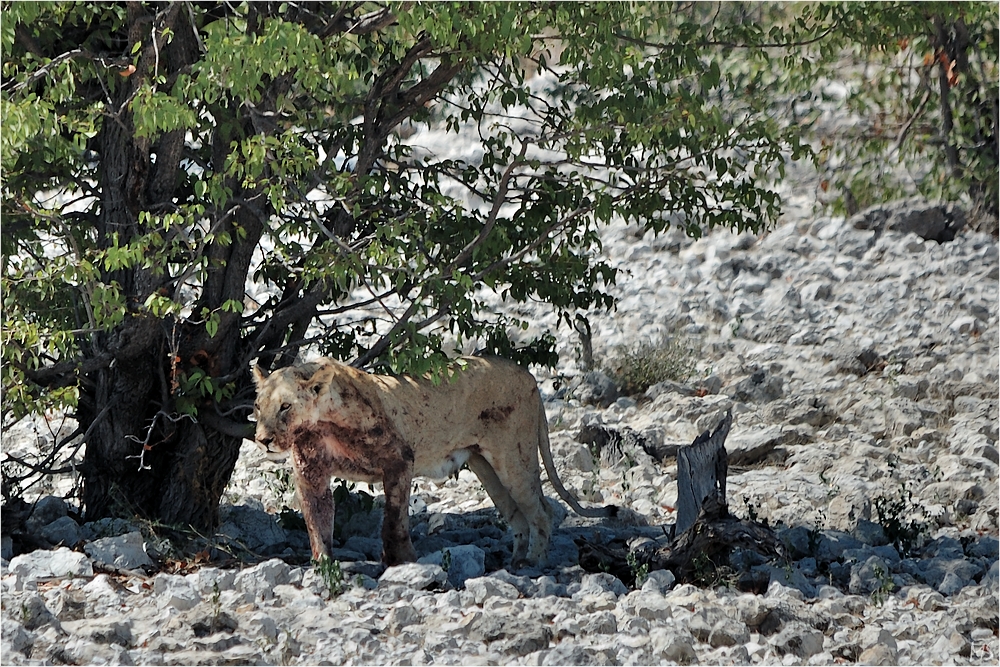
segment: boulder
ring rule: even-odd
[[[185,611],[194,608],[201,600],[201,595],[196,589],[192,581],[185,577],[179,575],[165,574],[160,573],[154,579],[154,593],[160,596],[161,603],[165,606],[181,611]]]
[[[697,654],[694,648],[694,639],[690,634],[682,633],[677,630],[664,628],[654,628],[649,631],[649,641],[656,662],[667,661],[679,664],[692,664],[697,662]]]
[[[849,589],[851,594],[860,595],[869,595],[877,591],[890,592],[894,587],[890,568],[885,561],[874,555],[863,562],[852,564],[851,569]]]
[[[573,593],[573,598],[576,599],[589,594],[599,595],[607,593],[613,593],[616,597],[628,594],[628,588],[616,577],[609,573],[602,572],[600,573],[589,573],[584,575],[581,582],[580,587],[577,592]]]
[[[2,636],[0,643],[3,647],[3,653],[9,660],[11,656],[11,652],[16,652],[26,656],[30,653],[35,639],[34,635],[30,632],[20,623],[9,618],[4,618],[0,627],[0,636]]]
[[[431,589],[443,587],[448,582],[448,575],[440,565],[425,563],[408,563],[399,565],[388,567],[379,579],[379,586],[400,585],[417,590]]]
[[[68,516],[62,516],[41,529],[41,536],[54,545],[60,545],[71,547],[75,545],[81,540],[82,534],[79,526],[75,520]]]
[[[465,581],[465,589],[471,593],[476,604],[481,605],[488,599],[492,598],[511,599],[517,599],[520,595],[519,590],[509,583],[505,582],[493,577],[479,577],[469,579]]]
[[[290,565],[278,559],[272,559],[241,571],[235,577],[235,589],[244,593],[252,600],[267,600],[274,597],[273,590],[276,585],[289,583],[292,569]]]
[[[61,547],[53,551],[40,550],[17,556],[12,559],[8,567],[8,571],[16,576],[16,589],[20,590],[28,583],[43,579],[56,579],[80,577],[92,577],[94,573],[91,561],[83,554],[71,551],[65,547]]]
[[[124,618],[112,618],[106,617],[97,619],[86,619],[64,623],[64,628],[71,634],[99,644],[116,644],[123,647],[129,647],[133,641],[132,628],[133,624],[131,620]]]
[[[766,403],[781,398],[784,394],[782,379],[771,374],[765,370],[761,369],[730,386],[724,393],[737,401],[745,403]]]
[[[23,619],[24,626],[26,630],[34,631],[48,624],[54,624],[59,627],[59,622],[56,617],[49,609],[43,600],[37,594],[29,595],[29,596],[21,602],[20,609]]]
[[[264,511],[263,507],[254,504],[229,506],[220,511],[222,523],[218,530],[219,534],[241,543],[249,550],[259,553],[274,553],[275,548],[284,545],[287,541],[286,531],[279,524],[277,516]]]
[[[153,562],[146,552],[143,538],[140,532],[132,532],[124,535],[97,539],[85,545],[84,549],[89,556],[96,562],[124,570],[131,570],[146,566],[153,566]]]
[[[613,379],[602,371],[590,371],[585,374],[574,392],[574,396],[584,405],[596,405],[604,408],[612,404],[620,395],[619,391]]]
[[[62,498],[55,496],[42,496],[32,507],[30,513],[26,521],[26,528],[28,532],[40,532],[42,528],[52,523],[58,519],[67,516],[68,512],[68,507],[66,503]]]
[[[556,666],[578,666],[613,664],[605,658],[603,659],[590,649],[577,645],[561,643],[551,650],[545,652],[538,664]]]
[[[785,625],[781,631],[769,640],[779,655],[792,655],[800,659],[807,660],[811,657],[823,651],[824,635],[819,631],[802,623],[793,621]]]
[[[474,545],[460,545],[438,551],[418,559],[418,563],[425,564],[432,564],[442,567],[447,573],[448,583],[455,588],[460,588],[471,578],[482,577],[485,572],[485,551]]]
[[[958,231],[966,225],[966,213],[955,204],[933,203],[917,198],[912,198],[870,207],[852,217],[847,221],[847,225],[859,230],[873,230],[879,233],[886,231],[894,231],[904,234],[911,233],[927,241],[948,242],[954,239]]]

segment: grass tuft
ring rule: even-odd
[[[613,379],[623,394],[631,396],[644,393],[649,387],[663,381],[686,382],[697,374],[698,349],[687,340],[675,338],[664,338],[658,344],[644,343],[634,347],[619,346],[612,357],[601,369]]]

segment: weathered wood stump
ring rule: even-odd
[[[708,519],[722,519],[728,516],[726,497],[726,479],[728,468],[725,440],[728,435],[732,421],[731,412],[727,414],[714,431],[702,433],[690,446],[680,448],[677,454],[678,484],[677,516],[673,536],[680,536],[695,524],[701,513],[705,512]]]
[[[612,573],[627,584],[634,585],[637,571],[644,566],[649,570],[670,569],[680,582],[696,582],[703,579],[705,566],[717,567],[728,563],[729,554],[736,548],[751,550],[770,558],[779,556],[780,544],[770,528],[753,521],[739,519],[729,514],[726,499],[726,477],[728,469],[725,441],[732,423],[732,415],[728,413],[714,430],[703,433],[690,445],[682,447],[677,452],[678,478],[677,518],[670,542],[662,547],[648,544],[632,549],[624,540],[615,540],[607,544],[594,543],[581,538],[577,540],[580,565],[587,571]]]

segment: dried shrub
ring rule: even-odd
[[[650,387],[663,381],[686,382],[696,374],[697,369],[698,349],[689,340],[677,338],[663,338],[658,344],[642,343],[635,347],[619,346],[614,354],[603,369],[616,383],[623,394],[628,395],[642,394]]]

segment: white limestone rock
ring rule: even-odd
[[[16,576],[16,589],[21,590],[24,586],[43,579],[59,579],[79,577],[89,578],[94,575],[93,567],[91,561],[83,554],[71,551],[64,546],[52,551],[39,550],[13,557],[8,566],[8,572]]]
[[[153,562],[146,552],[142,534],[138,532],[131,532],[124,535],[97,539],[85,545],[84,550],[94,561],[123,570],[131,570],[146,566],[152,566]]]

